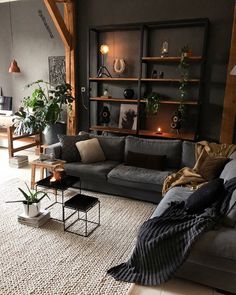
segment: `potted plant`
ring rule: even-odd
[[[160,94],[156,93],[157,92],[153,92],[151,93],[145,97],[146,105],[146,113],[152,115],[156,114],[158,110],[160,102],[161,97]]]
[[[40,131],[44,131],[46,134],[50,128],[60,121],[63,108],[66,104],[69,114],[70,113],[73,100],[74,99],[71,94],[71,86],[66,83],[60,84],[55,87],[49,83],[42,80],[38,80],[32,83],[31,83],[26,86],[28,88],[33,88],[32,94],[29,96],[23,98],[22,103],[18,111],[16,112],[14,122],[15,128],[16,126],[15,132],[17,135],[34,133]]]
[[[47,193],[46,193],[42,191],[36,191],[30,190],[26,182],[25,184],[27,188],[27,191],[22,190],[24,189],[18,188],[23,195],[25,199],[23,200],[8,201],[5,203],[10,203],[21,202],[23,203],[25,215],[26,215],[31,218],[36,216],[39,215],[40,211],[40,202],[44,197],[48,197],[50,199]]]

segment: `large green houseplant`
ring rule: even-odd
[[[65,104],[70,112],[73,99],[71,92],[71,86],[66,83],[60,84],[55,87],[49,83],[42,80],[38,80],[32,83],[31,83],[26,86],[28,88],[33,88],[31,95],[23,98],[22,103],[19,109],[15,115],[14,124],[16,128],[15,133],[19,135],[24,134],[28,134],[44,130],[49,127],[53,125],[60,120],[61,113]]]

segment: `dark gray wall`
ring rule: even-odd
[[[11,41],[9,13],[9,3],[4,3],[0,4],[0,85],[3,89],[4,95],[13,97],[13,111],[17,110],[23,97],[29,94],[24,88],[25,85],[37,80],[40,79],[47,81],[49,80],[48,57],[51,56],[61,56],[65,55],[64,46],[42,0],[23,0],[11,3],[11,9],[13,36],[13,50],[11,45]],[[8,70],[12,58],[16,59],[21,70],[21,73],[17,74],[9,74]],[[38,10],[42,10],[43,13],[54,36],[52,40],[38,14]],[[60,9],[64,6],[60,5]]]
[[[208,52],[206,74],[206,90],[201,112],[201,119],[200,134],[201,138],[216,140],[219,139],[223,101],[230,44],[233,16],[235,0],[174,0],[129,0],[131,1],[123,0],[118,1],[112,0],[83,0],[78,2],[78,15],[77,19],[78,31],[78,70],[77,74],[78,80],[78,87],[86,86],[86,78],[87,70],[86,66],[87,52],[87,34],[89,26],[100,25],[130,23],[146,22],[196,18],[209,18],[210,22],[210,29],[208,43]],[[80,104],[79,115],[79,129],[88,129],[88,113]]]

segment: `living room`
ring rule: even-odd
[[[0,2],[0,34],[2,42],[0,73],[2,96],[11,98],[12,114],[19,110],[24,97],[32,97],[32,89],[37,88],[39,79],[50,83],[54,92],[56,83],[68,82],[72,88],[73,101],[64,106],[60,118],[64,123],[64,133],[49,143],[43,142],[42,150],[50,160],[42,164],[43,155],[33,148],[18,150],[23,144],[16,142],[16,150],[12,147],[9,154],[11,140],[5,131],[9,123],[6,115],[2,115],[0,144],[1,166],[1,201],[4,211],[1,230],[1,249],[2,255],[0,289],[0,294],[210,294],[235,294],[235,243],[231,237],[235,237],[235,190],[229,202],[226,217],[227,230],[211,230],[202,236],[190,252],[190,257],[185,256],[175,273],[170,272],[168,278],[156,275],[155,282],[145,282],[146,277],[127,280],[107,271],[133,257],[138,233],[146,221],[159,219],[168,203],[186,200],[207,178],[209,185],[219,177],[224,179],[225,184],[236,176],[234,145],[236,141],[234,87],[236,83],[232,70],[235,64],[234,39],[235,1],[153,1],[98,1],[13,0]],[[71,183],[60,191],[57,186],[51,192],[46,185],[49,198],[45,197],[41,202],[41,208],[49,207],[57,190],[60,198],[68,199],[81,189],[84,195],[94,198],[91,212],[96,224],[88,238],[67,231],[66,221],[69,203],[57,204],[51,213],[51,219],[38,229],[16,222],[23,210],[21,203],[11,204],[6,202],[23,199],[18,187],[25,191],[25,182],[32,188],[47,168],[53,170],[52,165],[57,165],[71,178],[80,177],[80,185],[71,189]],[[195,151],[198,147],[198,161],[204,151],[213,150],[214,156],[226,157],[218,165],[217,178],[206,174],[200,161],[195,162]],[[185,177],[198,171],[197,180],[188,192],[183,183],[173,184],[172,172],[178,171]],[[20,168],[9,166],[9,156],[27,156],[27,165]],[[17,62],[20,72],[7,72],[13,59]],[[126,111],[132,107],[134,116],[129,127]],[[173,264],[175,264],[176,249],[172,249]],[[32,181],[33,166],[37,172]],[[38,183],[39,189],[45,191],[45,187]],[[57,158],[58,162],[51,163],[52,158]],[[214,182],[214,187],[223,185]],[[70,231],[78,230],[73,225]],[[163,190],[165,198],[160,197]],[[182,170],[187,166],[191,170]],[[170,253],[161,253],[170,257]],[[26,86],[36,81],[35,85]],[[151,113],[146,117],[148,109]]]

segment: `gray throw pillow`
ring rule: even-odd
[[[58,135],[58,138],[60,142],[62,148],[61,153],[61,159],[66,161],[67,162],[77,162],[81,161],[81,158],[78,149],[77,149],[75,144],[80,141],[86,140],[90,137],[86,134],[84,135],[77,135],[73,136],[69,135]]]

